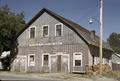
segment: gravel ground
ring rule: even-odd
[[[99,76],[91,76],[93,77],[83,74],[72,74],[58,73],[20,73],[6,72],[0,72],[1,75],[1,73],[4,74],[9,75],[13,75],[17,76],[15,75],[20,76],[25,76],[34,77],[38,78],[36,77],[48,78],[59,79],[65,81],[120,81],[120,80],[118,80],[111,78],[109,78],[102,76],[97,75]]]

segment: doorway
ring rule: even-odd
[[[51,67],[50,68],[51,72],[60,72],[67,73],[71,71],[69,71],[70,69],[69,61],[70,57],[69,59],[69,54],[57,54],[49,56],[52,58],[50,58],[51,62],[50,60],[51,64]]]

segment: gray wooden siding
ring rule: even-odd
[[[18,51],[18,55],[27,55],[28,57],[28,54],[35,54],[35,66],[29,67],[27,65],[27,71],[30,72],[42,72],[42,66],[41,68],[42,62],[42,54],[45,53],[56,54],[58,52],[62,52],[66,54],[70,54],[70,72],[71,72],[76,69],[77,72],[78,70],[83,72],[84,70],[85,72],[85,66],[88,65],[88,52],[89,48],[88,47],[80,37],[78,37],[78,35],[73,32],[73,31],[63,24],[63,36],[59,37],[55,37],[55,24],[61,23],[46,13],[45,13],[39,17],[31,26],[36,26],[36,37],[34,39],[30,39],[29,36],[29,28],[24,31],[18,38],[18,44],[19,42]],[[73,67],[73,53],[76,52],[82,52],[83,54],[83,67],[81,67],[78,69],[77,67]],[[49,25],[49,37],[44,38],[43,36],[42,38],[42,25]],[[35,46],[29,46],[29,44],[40,44],[38,43],[42,44],[49,43],[53,43],[55,42],[62,42],[62,45],[51,45]]]
[[[69,44],[80,43],[84,43],[83,40],[82,40],[70,29],[64,25],[63,26],[63,36],[61,37],[56,37],[55,34],[55,24],[61,23],[55,19],[47,14],[48,13],[45,13],[35,21],[31,26],[36,26],[36,35],[35,39],[30,39],[29,36],[29,28],[24,31],[18,38],[19,47],[20,46],[28,46],[29,44],[44,43],[57,42],[61,42],[65,44]],[[42,25],[49,25],[49,37],[47,38],[42,37]]]
[[[120,64],[114,63],[112,63],[112,70],[115,71],[120,71]]]
[[[42,59],[42,54],[45,53],[56,54],[58,52],[62,52],[66,54],[70,54],[70,60],[71,58],[70,63],[70,68],[71,66],[70,71],[71,73],[74,69],[75,72],[75,69],[79,68],[78,72],[79,71],[85,71],[85,66],[88,65],[88,59],[85,58],[88,58],[88,54],[86,50],[87,50],[89,49],[85,49],[88,47],[83,44],[78,44],[76,45],[60,45],[50,46],[46,46],[38,47],[40,46],[32,47],[18,47],[20,48],[18,49],[22,51],[18,53],[21,53],[23,55],[31,54],[35,54],[35,59],[36,57],[35,62],[35,66],[30,67],[26,67],[28,68],[28,71],[32,71],[32,70],[36,72],[41,72],[42,70],[41,71],[42,67],[41,69]],[[82,52],[83,54],[83,67],[73,67],[73,59],[72,61],[73,57],[73,53],[76,52]]]

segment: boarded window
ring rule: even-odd
[[[34,28],[30,28],[30,38],[35,38],[35,28],[33,27]]]
[[[56,25],[56,36],[61,36],[62,34],[62,25],[60,24],[58,25]]]
[[[74,58],[74,66],[82,66],[82,54],[80,53],[75,53]]]
[[[48,65],[49,63],[49,55],[44,55],[44,61],[43,65]]]
[[[43,26],[43,37],[47,37],[48,35],[48,26]]]

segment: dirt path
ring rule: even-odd
[[[24,76],[28,77],[39,78],[46,78],[50,79],[48,78],[53,79],[58,79],[62,81],[120,81],[120,80],[116,80],[112,78],[108,78],[103,76],[94,76],[90,77],[86,75],[82,74],[72,74],[58,73],[20,73],[6,72],[0,72],[0,76],[1,74],[4,75],[9,75],[18,76],[22,76],[26,77]]]

